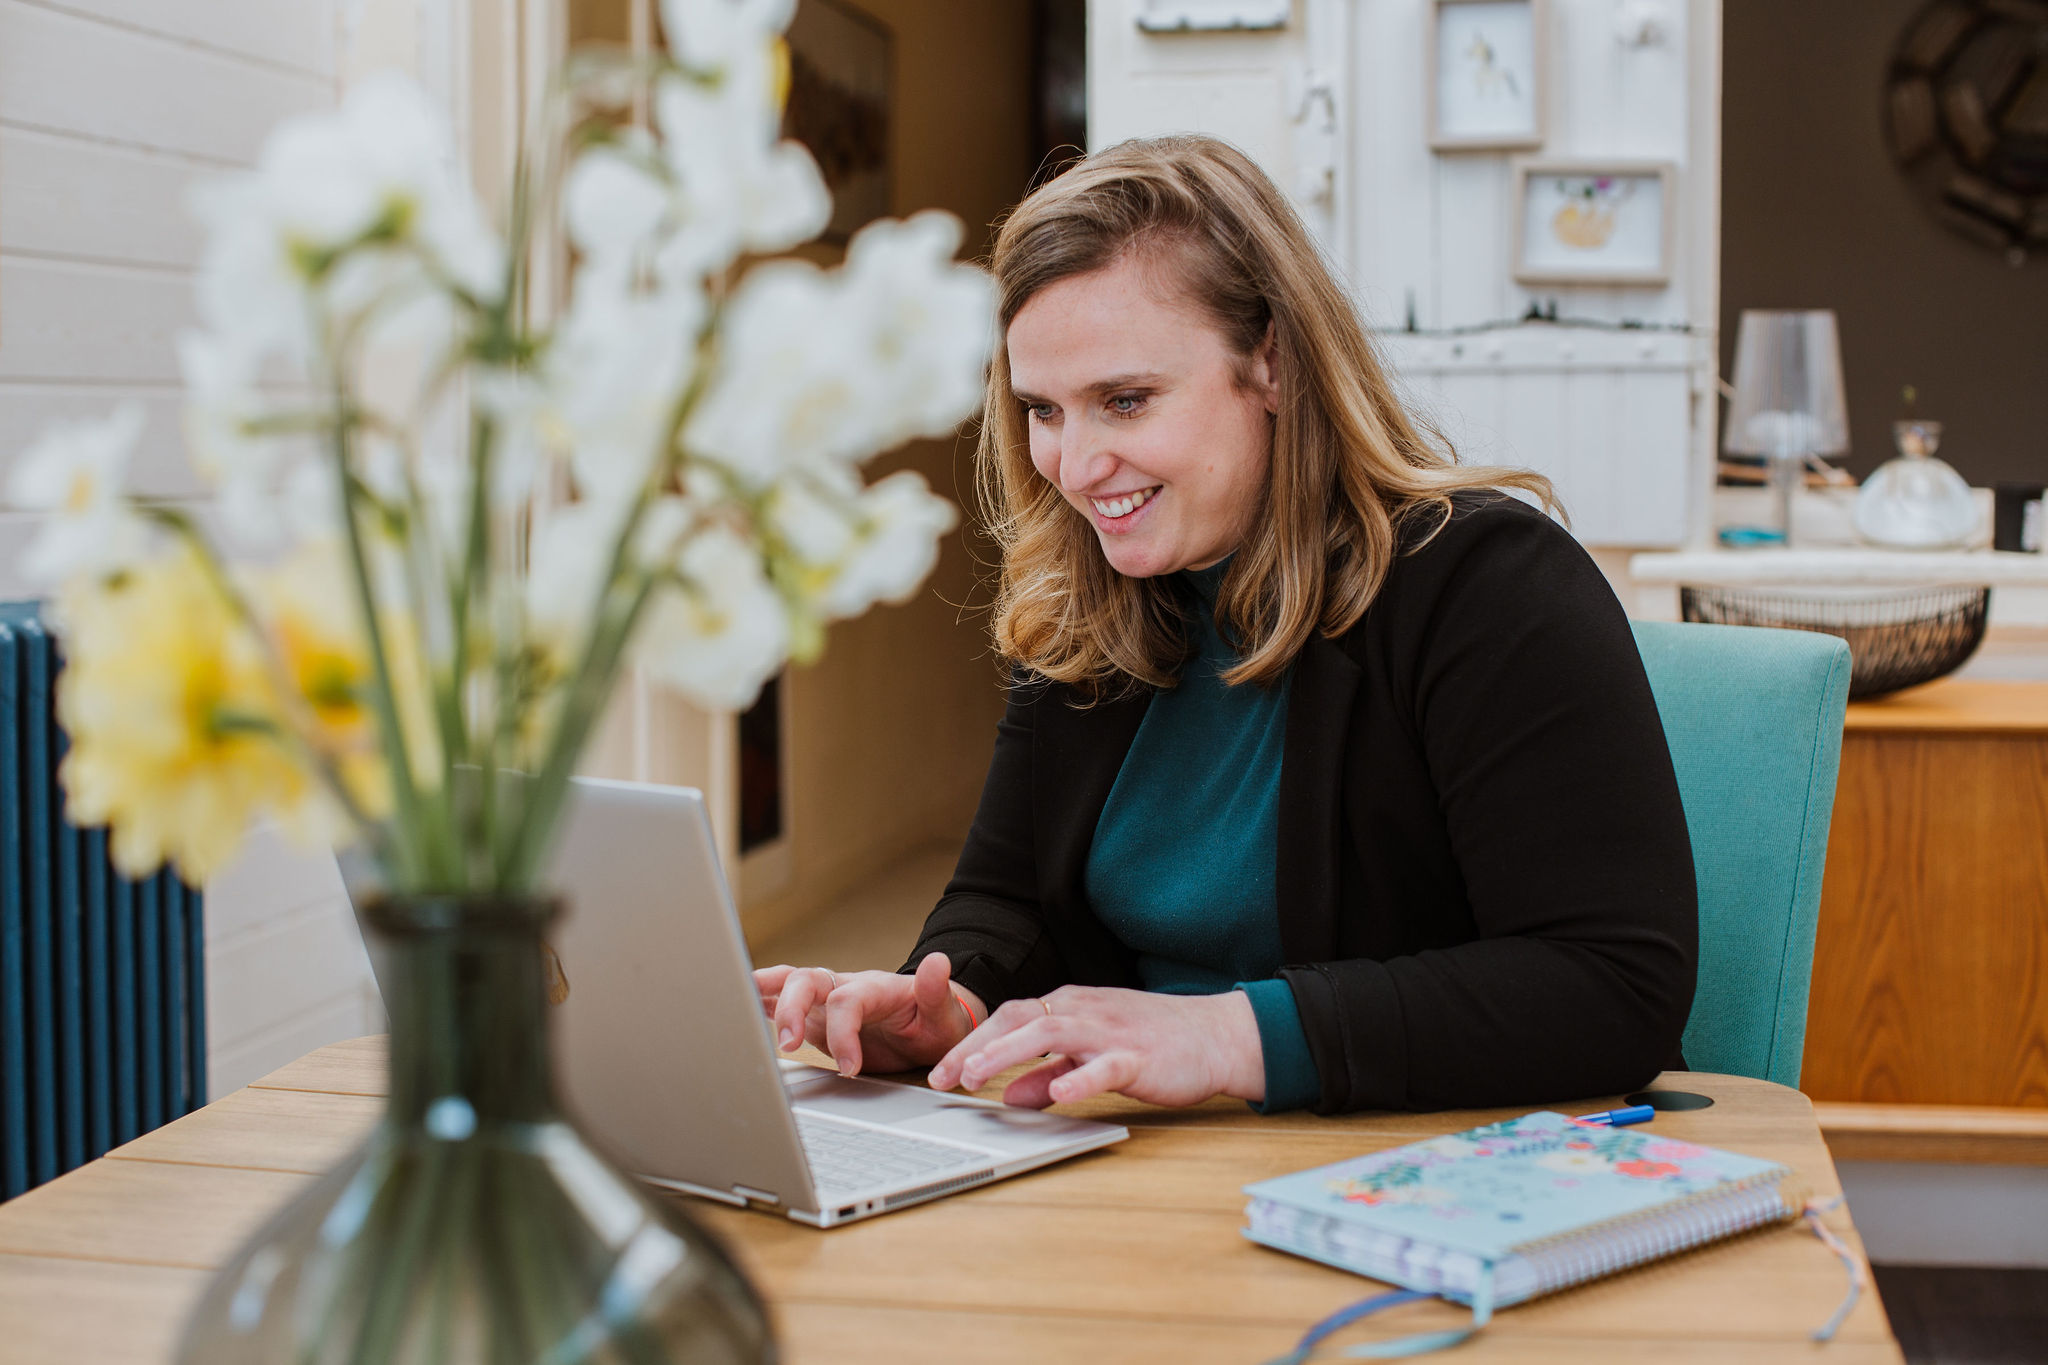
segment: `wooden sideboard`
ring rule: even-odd
[[[2034,1136],[1998,1159],[2048,1159],[2048,999],[2048,684],[1943,679],[1906,692],[1849,706],[1820,909],[1802,1080],[1831,1133],[1857,1131],[1873,1155],[1889,1152],[1914,1126],[1963,1135],[2000,1117]],[[1886,1117],[1842,1109],[1849,1103],[1903,1107]],[[1959,1141],[1951,1159],[1973,1159]]]

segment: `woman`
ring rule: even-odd
[[[1069,1102],[1107,1091],[1170,1106],[1231,1094],[1267,1110],[1489,1106],[1621,1092],[1674,1065],[1695,982],[1696,904],[1689,840],[1661,726],[1625,617],[1595,565],[1550,518],[1494,489],[1516,487],[1548,503],[1548,482],[1526,472],[1462,467],[1400,405],[1350,305],[1275,186],[1240,152],[1204,137],[1131,141],[1090,158],[1028,197],[1000,229],[993,254],[1004,342],[992,363],[978,465],[1003,556],[994,632],[1016,678],[976,818],[954,875],[902,973],[771,967],[756,978],[783,1045],[820,1044],[849,1072],[930,1066],[931,1085],[976,1087],[1019,1061],[1049,1057],[1007,1088],[1011,1103]]]

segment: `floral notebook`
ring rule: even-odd
[[[1779,1189],[1791,1172],[1782,1165],[1677,1141],[1644,1130],[1581,1126],[1562,1113],[1541,1112],[1253,1184],[1246,1233],[1254,1241],[1386,1281],[1468,1302],[1507,1305],[1742,1231],[1796,1217],[1802,1200]]]

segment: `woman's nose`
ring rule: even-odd
[[[1098,484],[1112,472],[1116,458],[1095,435],[1079,428],[1083,425],[1069,422],[1062,432],[1059,468],[1059,484],[1065,492],[1078,492]]]

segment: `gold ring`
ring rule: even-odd
[[[1048,1001],[1041,996],[1037,1001],[1043,1009],[1047,1017],[1053,1017],[1053,1012]]]

